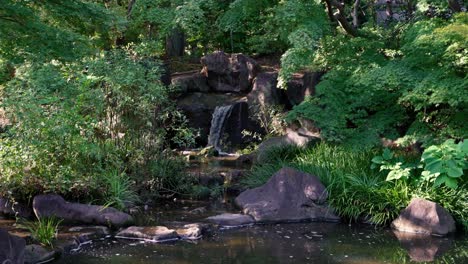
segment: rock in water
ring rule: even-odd
[[[442,207],[436,203],[419,198],[413,198],[410,203],[400,214],[398,218],[393,221],[391,225],[394,229],[405,232],[416,233],[430,235],[442,236],[455,231],[455,222],[452,216]]]
[[[60,254],[61,253],[57,250],[51,249],[47,249],[44,247],[40,245],[33,244],[31,245],[26,246],[25,251],[25,258],[24,263],[27,264],[46,263],[51,261],[57,258]]]
[[[161,242],[177,240],[180,239],[176,231],[163,226],[145,227],[131,226],[119,232],[116,236],[117,238],[142,240],[156,242]]]
[[[24,239],[14,236],[9,234],[6,230],[0,229],[0,263],[17,264],[24,264],[24,252],[26,243]]]
[[[235,203],[242,209],[244,214],[250,215],[258,222],[286,222],[309,221],[330,221],[335,222],[340,220],[334,213],[325,203],[328,195],[324,185],[315,176],[295,170],[291,168],[283,168],[276,173],[272,177],[267,183],[260,187],[248,190],[243,192],[235,199]]]
[[[206,220],[211,223],[222,226],[229,227],[234,227],[250,225],[254,223],[254,219],[250,216],[248,215],[238,214],[224,213],[219,215],[208,217]]]
[[[77,203],[71,203],[64,200],[61,196],[52,194],[47,194],[45,195],[39,195],[34,197],[33,202],[33,209],[35,214],[38,218],[55,216],[56,217],[64,220],[65,222],[104,225],[110,225],[118,227],[130,224],[133,220],[131,216],[116,209],[111,207],[106,207],[94,205],[89,205]]]

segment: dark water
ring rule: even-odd
[[[59,264],[119,264],[142,263],[180,264],[192,263],[223,264],[330,263],[368,264],[381,263],[411,263],[422,262],[468,264],[468,238],[462,234],[446,238],[424,237],[409,239],[406,234],[396,233],[387,228],[377,228],[368,225],[321,223],[302,223],[298,224],[260,225],[247,228],[223,230],[218,231],[195,242],[178,241],[171,243],[142,243],[130,240],[109,239],[84,246],[80,251],[63,257],[54,263]],[[222,199],[218,201],[206,202],[180,201],[159,204],[156,210],[148,212],[136,217],[138,225],[163,225],[171,227],[174,222],[192,223],[202,221],[205,217],[225,212],[235,212],[228,199]],[[239,169],[239,165],[231,158],[219,158],[204,162],[193,161],[192,171],[202,171]],[[194,214],[189,211],[201,207],[207,208],[200,214]]]
[[[169,264],[202,263],[250,263],[254,264],[269,263],[410,263],[411,257],[389,229],[377,230],[370,227],[358,227],[341,224],[311,223],[307,224],[294,224],[255,226],[250,228],[225,230],[195,243],[181,241],[169,244],[155,244],[111,239],[91,245],[72,255],[64,257],[56,263],[88,263],[92,264],[117,263],[165,263]],[[468,244],[465,237],[454,239],[441,239],[437,242],[429,241],[414,252],[417,258],[425,257],[429,260],[434,257],[437,263],[468,263]]]
[[[413,261],[428,261],[435,260],[435,263],[468,263],[468,240],[466,236],[460,235],[446,238],[426,237],[418,239],[407,240],[404,234],[394,234],[389,228],[377,228],[367,225],[337,223],[301,223],[293,224],[260,225],[247,228],[220,230],[195,242],[178,241],[171,243],[142,243],[130,240],[107,239],[85,246],[78,252],[63,257],[54,263],[67,264],[75,264],[79,263],[100,264],[160,263],[167,264],[202,263],[211,264],[231,264],[246,263],[250,264],[301,263],[354,263],[358,264],[385,263],[413,263]],[[139,225],[165,225],[169,227],[175,222],[197,222],[210,215],[234,210],[229,205],[221,202],[204,202],[192,203],[188,201],[178,201],[165,206],[161,204],[159,208],[166,208],[147,213],[139,218]],[[193,215],[189,210],[202,206],[208,209],[203,214]]]

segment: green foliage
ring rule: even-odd
[[[113,32],[120,28],[123,22],[102,6],[88,1],[72,1],[64,0],[42,1],[9,0],[1,2],[0,11],[0,35],[5,37],[0,38],[0,57],[17,62],[21,62],[25,59],[41,60],[54,58],[75,59],[91,52],[93,47],[109,45],[109,40]]]
[[[133,189],[133,184],[131,180],[127,176],[125,173],[120,173],[117,171],[110,171],[109,174],[104,176],[104,180],[107,185],[104,201],[105,206],[110,206],[115,208],[119,210],[123,210],[134,204],[140,200],[136,193]]]
[[[16,77],[6,84],[3,104],[12,121],[12,127],[0,139],[0,161],[1,193],[10,190],[23,199],[42,192],[54,192],[74,197],[99,198],[103,195],[102,175],[106,175],[115,171],[126,171],[132,176],[151,160],[160,156],[160,152],[171,143],[187,144],[192,139],[184,125],[185,121],[172,102],[168,99],[171,91],[160,83],[159,63],[154,59],[138,52],[138,47],[132,46],[125,49],[106,52],[97,57],[84,58],[82,62],[66,64],[55,61],[43,64],[35,63],[24,64],[16,70]]]
[[[371,168],[374,169],[379,165],[381,171],[389,170],[386,181],[389,181],[403,179],[408,180],[412,174],[412,170],[415,169],[415,165],[407,164],[402,156],[394,157],[394,153],[392,153],[390,149],[386,148],[383,152],[381,156],[375,156],[372,160],[372,164]]]
[[[24,227],[31,233],[31,237],[36,241],[45,246],[53,247],[53,242],[56,238],[58,233],[58,228],[62,221],[62,220],[55,217],[49,217],[45,218],[39,218],[37,221],[31,222],[26,221],[19,224]]]
[[[352,148],[321,143],[312,147],[305,148],[289,147],[278,149],[274,149],[267,155],[270,159],[260,164],[255,165],[252,170],[241,183],[250,188],[257,187],[267,182],[270,177],[281,168],[287,166],[292,167],[319,177],[320,181],[326,186],[329,193],[328,203],[336,210],[338,214],[346,218],[355,220],[363,217],[376,224],[386,224],[396,218],[402,209],[406,207],[412,197],[421,197],[438,203],[448,210],[455,218],[457,222],[467,228],[468,211],[467,210],[468,200],[466,188],[466,184],[462,185],[457,189],[453,189],[442,186],[434,189],[429,182],[405,181],[401,180],[395,181],[387,181],[384,173],[371,169],[371,160],[379,151],[370,149],[358,151]],[[384,155],[374,159],[375,162],[388,161],[397,159],[387,150]]]
[[[464,121],[468,101],[466,72],[467,44],[466,12],[455,15],[450,21],[437,18],[427,19],[393,28],[385,29],[365,26],[360,29],[361,35],[353,38],[343,35],[323,37],[313,59],[308,64],[314,69],[327,71],[316,89],[316,96],[307,100],[295,108],[288,116],[288,120],[307,118],[313,120],[320,129],[324,138],[329,141],[340,142],[356,146],[379,144],[381,137],[393,139],[401,137],[421,141],[427,144],[437,143],[447,138],[464,139],[468,130]],[[301,61],[292,61],[288,63],[302,65]]]
[[[195,178],[186,172],[186,164],[183,159],[175,157],[167,157],[163,155],[160,158],[151,160],[138,177],[138,185],[141,197],[150,199],[159,197],[177,195],[186,196],[190,196],[192,192],[192,186],[196,184],[196,178]]]
[[[464,170],[468,169],[468,144],[467,140],[460,142],[457,144],[452,140],[448,140],[443,143],[444,144],[431,146],[426,149],[422,155],[421,160],[424,164],[424,170],[422,173],[423,179],[430,181],[434,181],[434,187],[438,187],[443,184],[450,188],[456,189],[461,178],[464,174]]]
[[[463,181],[464,171],[468,166],[467,155],[467,146],[466,141],[462,141],[457,144],[452,140],[446,140],[443,144],[429,146],[423,153],[419,162],[419,156],[417,162],[408,161],[408,157],[403,155],[396,156],[389,149],[385,149],[382,155],[376,156],[372,159],[372,164],[371,168],[375,169],[378,165],[381,171],[389,171],[386,180],[389,181],[402,179],[406,181],[411,180],[417,183],[422,181],[433,182],[433,187],[436,188],[443,184],[452,189],[457,189],[459,181]]]

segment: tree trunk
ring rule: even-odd
[[[360,0],[355,0],[355,1],[352,14],[353,20],[353,24],[354,28],[358,28],[359,26],[359,14],[360,4]]]
[[[131,13],[134,5],[136,1],[137,0],[130,0],[127,7],[127,18],[130,18]]]
[[[185,35],[180,29],[176,28],[174,29],[173,29],[171,33],[166,39],[166,55],[170,57],[179,57],[184,55],[185,47]]]

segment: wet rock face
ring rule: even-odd
[[[46,248],[40,245],[33,244],[31,245],[26,246],[25,251],[24,263],[26,264],[30,264],[43,263],[49,262],[57,258],[60,254],[61,253],[56,250],[50,249],[46,249]]]
[[[410,203],[400,214],[398,218],[393,221],[391,225],[394,229],[405,232],[431,235],[442,236],[455,231],[455,222],[452,216],[441,206],[433,202],[418,198],[413,198]]]
[[[31,207],[26,204],[18,203],[13,203],[6,198],[2,197],[0,197],[0,215],[5,214],[3,215],[10,216],[16,216],[22,218],[28,219],[32,217],[33,216],[33,212],[31,208]]]
[[[119,238],[131,239],[144,240],[155,242],[162,242],[175,240],[180,239],[176,231],[163,226],[147,227],[131,226],[117,233],[116,237]]]
[[[267,183],[260,187],[248,190],[243,192],[235,199],[235,203],[242,209],[244,214],[250,215],[258,222],[285,222],[308,221],[339,221],[339,219],[328,206],[324,204],[328,195],[325,187],[315,176],[301,172],[291,168],[283,168],[275,174],[272,177]]]
[[[188,93],[179,98],[177,103],[178,107],[185,115],[187,117],[189,126],[199,131],[200,135],[197,143],[202,146],[206,146],[208,142],[208,136],[210,131],[212,116],[216,107],[218,106],[225,105],[234,104],[245,99],[240,96],[236,96],[228,94],[206,93],[195,92],[193,93]]]
[[[206,220],[211,223],[222,226],[229,227],[233,227],[249,225],[253,224],[255,222],[253,218],[248,215],[238,214],[224,213],[219,215],[208,217]]]
[[[171,80],[172,85],[173,85],[179,88],[181,92],[185,93],[188,92],[208,92],[211,90],[208,84],[207,78],[202,74],[198,72],[193,72],[191,73],[186,73],[172,76],[172,82]]]
[[[24,252],[26,243],[24,239],[11,235],[6,231],[0,228],[0,263],[19,264],[24,264]]]
[[[119,211],[111,207],[107,207],[67,202],[60,195],[47,194],[45,195],[39,195],[33,198],[33,209],[35,214],[38,218],[55,216],[66,221],[64,222],[104,225],[110,225],[118,227],[126,225],[134,221],[131,216],[125,213]]]
[[[201,62],[203,66],[202,74],[207,77],[209,86],[216,92],[248,92],[251,87],[252,82],[260,68],[256,61],[242,54],[232,54],[229,56],[221,51],[219,51],[202,57]]]
[[[254,106],[267,107],[283,103],[284,91],[277,88],[277,84],[278,72],[266,72],[258,74],[254,81],[252,91],[248,95],[248,104]]]

